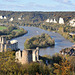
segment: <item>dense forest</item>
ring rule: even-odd
[[[52,56],[46,56],[48,55],[43,56],[39,56],[40,60],[41,61],[37,62],[32,63],[34,62],[27,64],[23,64],[23,65],[19,63],[15,62],[15,51],[6,51],[8,52],[4,52],[0,53],[0,74],[3,75],[75,75],[75,58],[74,60],[75,57],[71,57],[67,56],[63,57],[62,55],[56,54]],[[48,62],[49,63],[46,63],[46,59]]]
[[[24,48],[27,49],[33,49],[37,47],[41,48],[50,47],[55,45],[55,43],[54,39],[51,38],[50,35],[49,35],[45,33],[43,33],[43,34],[35,36],[31,38],[26,40],[24,44]]]

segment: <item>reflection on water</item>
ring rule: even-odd
[[[40,55],[52,55],[59,52],[60,50],[67,47],[70,47],[74,44],[72,43],[68,40],[67,40],[59,34],[57,33],[50,32],[36,27],[31,27],[19,26],[21,27],[28,31],[28,33],[23,36],[16,38],[14,39],[19,41],[18,42],[19,45],[18,45],[21,50],[25,49],[24,48],[24,43],[27,38],[30,38],[34,36],[39,35],[42,33],[48,33],[55,41],[55,47],[51,47],[45,48],[40,49]]]

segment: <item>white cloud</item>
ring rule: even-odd
[[[17,0],[4,0],[2,1],[11,2],[15,2]]]
[[[62,3],[69,5],[74,5],[74,2],[73,4],[71,0],[54,0],[54,1]]]

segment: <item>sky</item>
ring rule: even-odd
[[[9,11],[75,11],[75,0],[0,0],[0,10]]]

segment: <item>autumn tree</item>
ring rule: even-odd
[[[70,62],[66,59],[63,58],[61,62],[59,64],[55,63],[54,62],[54,66],[55,68],[54,73],[56,73],[56,75],[71,75],[71,70],[70,72],[71,66]]]

